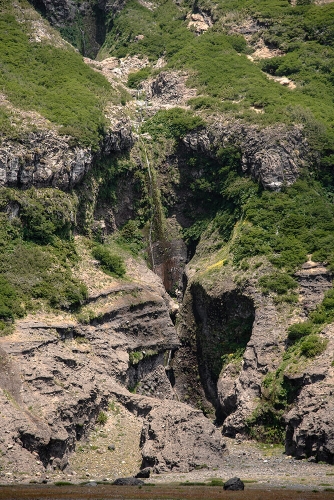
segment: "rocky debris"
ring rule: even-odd
[[[25,188],[33,186],[38,187],[52,187],[68,190],[78,184],[92,167],[95,157],[90,148],[69,145],[71,138],[67,136],[59,136],[54,130],[44,130],[30,133],[19,141],[4,139],[0,146],[0,187],[4,186]],[[108,155],[129,149],[133,144],[130,122],[122,120],[114,124],[114,127],[107,132],[99,154]]]
[[[296,83],[294,82],[290,79],[286,77],[280,77],[267,74],[267,77],[279,83],[284,86],[289,88],[292,89],[296,88]]]
[[[131,413],[121,404],[117,403],[117,398],[114,394],[109,401],[108,407],[104,411],[107,418],[104,425],[97,425],[83,438],[77,443],[76,450],[69,457],[70,468],[77,479],[81,480],[89,477],[99,481],[105,480],[112,481],[120,477],[126,477],[133,476],[138,472],[141,463],[140,440],[142,425],[142,418],[138,417]]]
[[[225,445],[218,429],[198,410],[192,409],[187,405],[181,403],[165,401],[151,409],[145,419],[141,437],[142,455],[143,459],[142,468],[151,467],[155,473],[160,473],[177,470],[181,472],[186,472],[202,465],[217,467],[224,456]]]
[[[190,29],[194,29],[197,35],[198,34],[199,35],[207,31],[212,25],[212,19],[208,15],[200,13],[190,13],[187,15],[188,23],[188,28]]]
[[[228,123],[218,122],[205,129],[190,133],[183,139],[184,144],[191,150],[214,157],[216,151],[222,147],[232,146],[240,149],[241,156],[242,171],[261,183],[265,189],[279,191],[283,185],[291,185],[298,178],[301,168],[305,166],[310,154],[307,142],[304,137],[300,126],[295,126],[288,128],[283,125],[261,129],[256,126],[243,124],[237,121]]]
[[[146,484],[141,480],[135,477],[128,477],[126,478],[120,478],[116,479],[113,483],[114,485],[131,486],[138,486]]]
[[[192,89],[186,86],[186,82],[188,77],[187,73],[176,71],[162,71],[156,78],[147,80],[142,83],[142,88],[146,95],[147,99],[153,107],[162,107],[185,106],[189,99],[196,96],[196,89]]]
[[[224,487],[223,485],[224,490],[235,491],[244,490],[244,483],[237,477],[233,477],[224,483]]]
[[[321,337],[328,343],[324,352],[305,367],[300,367],[296,373],[286,374],[286,379],[296,392],[297,398],[295,404],[285,416],[287,426],[286,437],[286,451],[300,459],[313,456],[316,461],[325,461],[334,465],[334,436],[332,416],[334,409],[334,369],[333,365],[334,353],[334,326],[330,325],[323,330]]]
[[[111,57],[98,61],[85,57],[84,60],[85,63],[90,65],[94,70],[103,74],[107,79],[110,83],[114,84],[120,81],[126,83],[129,74],[140,70],[149,65],[149,61],[147,57],[132,56],[128,56],[124,58]],[[128,91],[131,89],[127,89]]]

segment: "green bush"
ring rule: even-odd
[[[270,403],[262,403],[246,421],[246,428],[248,433],[251,438],[261,442],[282,444],[284,442],[285,430],[285,425],[283,417],[284,411],[275,409]]]
[[[0,276],[0,319],[2,322],[2,329],[5,329],[5,325],[4,321],[12,320],[16,317],[22,317],[24,314],[24,310],[21,305],[20,298],[15,289],[8,281],[4,276]]]
[[[288,328],[288,339],[292,341],[293,342],[295,342],[302,338],[311,334],[313,330],[313,326],[311,322],[305,322],[303,323],[296,323],[292,325]]]
[[[146,67],[136,72],[130,73],[129,74],[127,83],[128,87],[136,89],[137,88],[138,88],[141,82],[149,77],[151,73],[151,69],[150,67]]]
[[[100,261],[101,266],[104,272],[113,276],[119,277],[123,277],[126,271],[123,260],[120,256],[115,254],[106,247],[102,245],[96,245],[93,249],[92,253],[94,258]]]
[[[145,241],[141,231],[139,228],[139,223],[135,220],[129,220],[120,230],[116,240],[120,245],[124,245],[132,252],[136,255],[145,247]]]
[[[326,349],[328,342],[327,340],[322,340],[319,336],[315,334],[312,334],[308,336],[301,342],[300,346],[301,354],[308,358],[312,358],[321,354]]]
[[[261,285],[263,293],[274,292],[280,295],[286,294],[288,291],[297,287],[297,283],[295,279],[285,273],[276,273],[261,277],[258,281],[260,287]]]
[[[153,117],[146,121],[142,128],[142,133],[148,133],[153,137],[158,137],[159,135],[163,135],[168,138],[179,139],[183,137],[189,132],[205,125],[203,119],[195,115],[191,111],[180,108],[173,108],[171,109],[158,111]]]

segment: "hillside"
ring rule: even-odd
[[[155,473],[188,471],[202,466],[215,467],[226,457],[226,437],[285,446],[286,453],[297,458],[334,464],[333,388],[334,366],[334,293],[331,280],[334,267],[334,192],[333,71],[334,3],[326,2],[272,0],[166,1],[12,0],[0,0],[0,205],[1,229],[0,281],[0,396],[6,433],[1,445],[2,479],[21,469],[27,475],[71,470],[71,464],[80,464],[86,440],[98,435],[97,426],[115,419],[115,404],[138,438],[127,468],[118,471],[124,474],[148,467]]]

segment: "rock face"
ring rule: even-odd
[[[34,471],[46,467],[63,469],[67,466],[69,453],[74,450],[76,441],[86,434],[101,410],[105,407],[117,381],[126,387],[131,381],[131,364],[128,353],[149,350],[156,352],[156,365],[163,362],[163,353],[179,344],[171,322],[165,300],[160,294],[159,288],[133,287],[106,291],[102,297],[90,297],[91,307],[98,299],[104,302],[104,313],[85,327],[72,321],[46,320],[21,320],[14,335],[0,339],[1,353],[1,388],[5,391],[1,397],[4,401],[6,438],[1,447],[4,454],[9,444],[13,442],[12,456],[17,451],[17,461],[13,468],[24,467],[20,460],[28,454],[20,455],[22,449],[37,453],[39,463],[36,467],[36,459],[32,454],[28,469]],[[159,373],[160,384],[170,385],[163,366]]]
[[[169,315],[168,299],[157,276],[147,269],[149,284],[125,284],[90,294],[89,307],[100,311],[86,326],[64,317],[27,318],[18,322],[15,334],[0,339],[0,395],[3,432],[0,439],[3,469],[0,473],[24,471],[28,474],[41,474],[46,470],[70,470],[69,459],[78,442],[89,433],[100,412],[107,407],[110,398],[115,398],[135,414],[145,419],[142,434],[143,467],[148,465],[161,472],[176,468],[185,471],[203,463],[212,464],[220,460],[224,448],[220,432],[199,412],[186,405],[173,401],[175,395],[164,366],[169,353],[178,347],[179,341]],[[135,387],[137,394],[128,392]]]
[[[217,466],[223,458],[224,446],[220,432],[206,419],[201,411],[190,410],[188,406],[180,403],[168,404],[164,404],[152,409],[146,418],[141,438],[143,461],[142,467],[152,467],[154,472],[161,473],[171,470],[185,472],[204,465]]]
[[[59,136],[55,131],[45,130],[29,134],[25,139],[18,141],[7,139],[2,141],[0,148],[0,187],[4,186],[25,188],[33,186],[38,187],[53,187],[66,190],[70,189],[79,183],[87,172],[91,169],[97,155],[92,153],[90,148],[76,147],[70,146],[70,138]],[[99,154],[108,155],[126,150],[132,146],[133,140],[130,125],[127,121],[122,120],[114,124],[113,129],[109,130],[102,145]]]
[[[205,130],[188,134],[184,139],[186,146],[192,150],[212,155],[221,147],[233,146],[240,149],[242,166],[243,171],[254,179],[260,181],[264,188],[279,192],[283,185],[291,185],[299,175],[301,167],[305,165],[309,154],[307,142],[304,138],[300,127],[295,126],[288,129],[283,126],[270,127],[260,130],[255,126],[245,125],[236,121],[227,124],[219,122]]]
[[[326,351],[309,364],[306,369],[300,371],[296,374],[287,375],[287,379],[295,389],[298,395],[295,406],[286,414],[285,419],[287,425],[286,442],[286,452],[299,458],[313,457],[317,461],[324,461],[334,464],[334,435],[332,417],[334,409],[334,393],[333,389],[334,377],[334,369],[332,361],[334,356],[334,328],[331,324],[321,334],[322,338],[328,342]]]
[[[173,362],[176,379],[175,390],[184,401],[189,397],[183,387],[194,387],[195,397],[188,400],[196,406],[196,399],[203,399],[203,395],[193,382],[199,375],[206,395],[215,408],[217,418],[222,422],[223,435],[234,437],[245,434],[247,420],[253,413],[263,392],[262,382],[266,374],[274,372],[279,366],[286,349],[287,329],[292,320],[287,309],[278,311],[271,298],[260,293],[249,278],[241,287],[234,277],[232,269],[227,269],[211,279],[201,273],[197,276],[193,268],[200,266],[197,262],[192,266],[187,264],[188,284],[178,326],[181,344]],[[325,352],[313,360],[294,367],[294,371],[285,375],[288,386],[292,388],[293,399],[285,418],[287,426],[286,451],[301,458],[313,456],[317,460],[333,461],[333,434],[330,416],[333,404],[332,325],[321,334],[328,343]],[[314,308],[322,299],[324,293],[330,285],[330,273],[317,263],[309,264],[296,275],[300,285],[300,315],[304,318],[305,304]],[[242,356],[237,354],[239,341],[245,348]],[[230,328],[233,334],[229,335]]]

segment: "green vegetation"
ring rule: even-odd
[[[308,359],[319,355],[325,350],[328,343],[327,339],[321,339],[319,335],[312,332],[312,326],[309,321],[305,323],[292,325],[289,329],[289,340],[294,342],[286,351],[283,357],[281,364],[274,373],[268,373],[264,379],[262,385],[262,397],[261,401],[251,416],[246,422],[249,435],[253,438],[268,443],[283,443],[285,434],[285,424],[283,416],[288,406],[292,404],[296,397],[301,386],[290,381],[289,377],[289,373],[294,373],[298,371],[298,365]]]
[[[327,159],[323,163],[327,170],[333,164],[332,99],[334,50],[331,46],[334,5],[316,6],[307,1],[294,6],[285,1],[223,0],[216,2],[206,1],[206,9],[213,8],[215,20],[224,15],[224,22],[219,21],[205,33],[198,37],[188,27],[186,16],[191,8],[188,2],[179,2],[177,7],[172,0],[156,2],[156,9],[149,10],[135,0],[131,0],[115,19],[105,41],[104,50],[119,57],[137,54],[148,57],[153,61],[162,56],[167,60],[167,68],[186,69],[191,76],[187,84],[197,88],[199,96],[190,101],[194,109],[208,109],[228,113],[243,120],[257,122],[264,125],[277,122],[290,123],[303,123],[311,141]],[[230,27],[250,17],[261,23],[250,43],[255,44],[260,37],[270,46],[281,49],[286,55],[253,62],[246,57],[252,50],[241,35],[229,34]],[[293,91],[267,78],[263,71],[275,76],[289,76],[298,85]],[[131,76],[129,83],[135,86],[149,69],[145,69]],[[250,107],[261,109],[265,113],[257,114]]]
[[[136,365],[141,361],[144,359],[154,356],[155,356],[159,353],[158,352],[154,350],[149,349],[145,351],[133,351],[129,353],[129,362],[132,366]]]
[[[303,323],[296,323],[292,325],[288,328],[288,339],[293,342],[297,341],[302,338],[306,336],[311,334],[313,330],[313,326],[311,322],[305,322]]]
[[[127,86],[131,88],[138,88],[141,82],[149,77],[151,73],[151,68],[149,67],[145,67],[140,70],[136,72],[130,73],[128,77]]]
[[[181,108],[174,108],[167,110],[160,110],[150,119],[145,122],[141,131],[144,133],[149,133],[154,139],[162,135],[166,138],[170,138],[179,139],[185,136],[190,131],[201,127],[205,124],[203,120],[189,111]]]
[[[101,267],[106,274],[117,277],[123,277],[126,271],[122,257],[112,252],[107,246],[103,245],[96,245],[92,251],[93,257],[100,261]]]
[[[43,42],[31,42],[27,25],[16,20],[10,1],[1,11],[0,18],[0,49],[1,55],[0,91],[6,95],[13,105],[26,110],[35,110],[56,124],[61,126],[60,132],[71,136],[83,145],[91,145],[96,148],[102,137],[106,124],[103,112],[105,100],[110,90],[110,85],[103,76],[95,72],[82,61],[82,57],[69,47],[59,48]],[[3,107],[0,117],[0,136],[11,132],[6,112]]]
[[[272,264],[283,271],[290,273],[306,260],[307,254],[313,254],[313,258],[332,263],[332,248],[330,243],[334,226],[333,207],[327,192],[319,183],[307,179],[299,180],[292,186],[279,193],[275,193],[264,191],[249,199],[247,203],[243,205],[244,222],[232,248],[235,263],[240,262],[243,258],[256,255],[267,255]],[[285,293],[286,290],[294,288],[293,281],[282,274],[275,274],[275,276],[262,281],[262,285],[267,290],[276,288],[276,293]]]
[[[100,411],[97,418],[97,422],[99,425],[104,426],[106,423],[108,419],[108,418],[107,414],[103,411]]]
[[[72,273],[72,266],[79,260],[72,238],[72,228],[75,221],[76,209],[76,198],[57,190],[51,189],[29,190],[23,191],[1,188],[0,193],[0,216],[1,220],[0,231],[0,279],[1,283],[0,300],[0,330],[2,334],[10,333],[11,325],[15,318],[22,317],[27,311],[35,309],[41,301],[56,309],[77,309],[87,297],[87,289]],[[13,213],[9,218],[6,212]]]
[[[326,349],[328,342],[328,340],[324,340],[320,339],[318,335],[315,334],[309,335],[304,339],[303,340],[300,345],[300,353],[308,358],[312,358],[316,356],[321,354]]]

